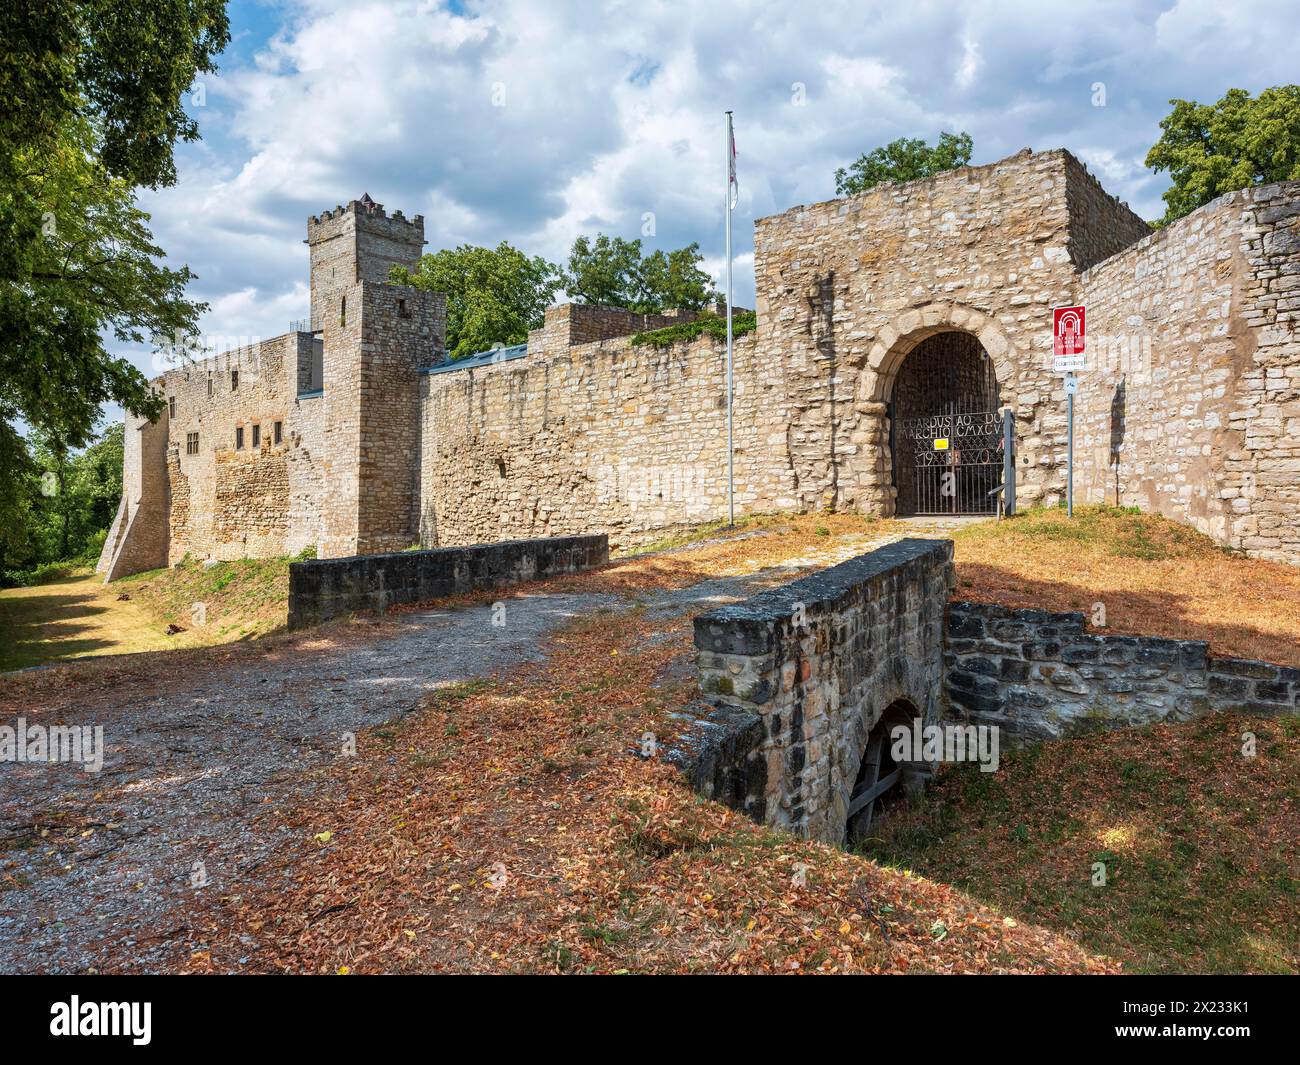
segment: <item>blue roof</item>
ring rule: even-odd
[[[500,362],[522,358],[527,355],[527,343],[504,347],[481,352],[459,359],[449,360],[432,367],[422,369],[420,373],[435,374],[490,365]]]

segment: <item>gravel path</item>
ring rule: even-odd
[[[545,635],[575,617],[616,603],[612,596],[554,594],[509,599],[505,626],[494,627],[488,606],[419,611],[389,617],[374,626],[373,637],[294,641],[191,672],[94,694],[90,703],[74,696],[50,712],[28,712],[28,724],[102,725],[105,753],[102,771],[92,774],[70,764],[0,763],[0,972],[77,972],[105,968],[158,969],[177,952],[189,950],[187,928],[173,917],[189,891],[235,892],[278,842],[248,830],[251,812],[265,804],[303,798],[310,770],[344,756],[345,734],[399,718],[434,688],[496,672],[540,655]],[[0,724],[16,725],[6,713]]]

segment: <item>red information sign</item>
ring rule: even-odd
[[[1054,355],[1059,356],[1083,354],[1085,347],[1085,307],[1080,306],[1054,308],[1053,321]]]

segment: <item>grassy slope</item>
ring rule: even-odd
[[[82,571],[35,586],[0,590],[0,673],[53,661],[90,655],[111,654],[162,649],[169,646],[163,629],[144,607],[129,601],[119,603],[117,586],[106,588],[98,576]]]
[[[105,586],[96,574],[84,572],[31,587],[0,590],[0,672],[86,656],[154,651],[219,644],[263,634],[284,626],[287,600],[287,559],[233,561],[208,568],[188,561],[170,570],[153,570]],[[196,625],[193,603],[206,602],[206,625]],[[178,625],[185,631],[168,634],[170,624]]]
[[[1300,972],[1300,742],[1300,719],[1252,720],[1218,715],[1189,723],[1120,730],[1038,746],[1005,758],[998,774],[982,774],[973,765],[947,770],[918,806],[883,817],[862,853],[950,885],[1024,920],[1066,931],[1088,948],[1123,961],[1127,969],[1140,972]],[[1255,734],[1255,757],[1244,757],[1242,736]],[[1105,864],[1106,884],[1093,886],[1094,863]]]
[[[1220,547],[1185,525],[1158,517],[1104,507],[1080,507],[1071,521],[1059,510],[1033,510],[1001,523],[983,522],[955,531],[959,583],[957,597],[1090,613],[1098,602],[1106,608],[1106,625],[1094,629],[1208,640],[1216,652],[1300,665],[1300,568],[1248,559]],[[117,581],[108,595],[91,594],[91,579],[65,590],[62,583],[0,592],[0,632],[21,630],[21,655],[0,653],[0,669],[82,655],[205,645],[258,636],[282,626],[287,610],[287,559],[228,562],[207,569],[195,561]],[[742,572],[854,537],[866,551],[877,538],[917,534],[915,526],[848,515],[759,515],[740,519],[734,531],[719,523],[706,524],[633,551],[685,549],[638,565],[655,572],[670,570],[684,578],[703,579],[716,573],[715,555],[735,556],[729,571]],[[207,625],[200,629],[192,624],[192,603],[207,602]],[[124,590],[144,612],[128,610],[115,597]],[[168,638],[163,630],[173,622],[188,631]],[[33,630],[43,624],[52,626],[47,640]]]

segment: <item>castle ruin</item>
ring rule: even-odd
[[[738,513],[835,509],[878,515],[987,512],[1002,476],[1002,412],[1011,412],[1019,502],[1055,504],[1065,496],[1066,408],[1062,378],[1052,367],[1052,308],[1086,305],[1088,358],[1076,399],[1074,500],[1134,505],[1187,522],[1224,544],[1261,558],[1300,561],[1300,182],[1269,184],[1226,195],[1155,232],[1111,195],[1066,150],[1018,155],[757,220],[754,236],[758,329],[735,339],[735,495]],[[386,282],[391,264],[416,267],[424,244],[423,222],[364,199],[309,219],[311,320],[283,336],[169,370],[154,382],[167,407],[154,422],[128,417],[123,500],[99,565],[107,579],[180,561],[292,555],[309,548],[326,557],[602,531],[619,547],[646,541],[727,514],[725,363],[720,343],[707,335],[661,347],[633,344],[631,335],[689,319],[570,304],[552,307],[524,345],[445,362],[445,296]]]

